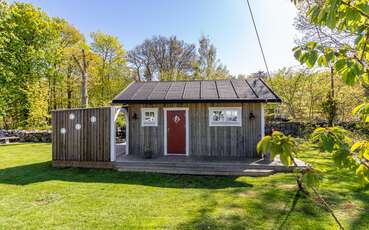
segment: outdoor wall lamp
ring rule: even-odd
[[[135,112],[132,117],[134,119],[132,120],[137,120],[138,118],[138,116]]]
[[[250,120],[254,120],[255,118],[255,114],[254,116],[253,112],[250,112],[249,117]]]

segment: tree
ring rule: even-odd
[[[153,38],[145,40],[143,43],[137,46],[132,50],[128,52],[127,58],[129,63],[134,67],[136,74],[136,78],[151,81],[155,75],[158,80],[177,80],[191,76],[193,70],[192,66],[195,60],[196,55],[195,50],[195,45],[186,43],[182,40],[178,40],[175,36],[169,38],[161,36],[154,36]]]
[[[307,14],[310,23],[319,26],[323,26],[331,30],[344,31],[349,31],[356,36],[353,44],[346,42],[341,46],[337,47],[329,47],[319,42],[311,41],[294,48],[295,56],[301,63],[306,63],[308,67],[312,67],[316,65],[325,67],[330,66],[334,66],[335,71],[342,76],[343,81],[349,85],[353,85],[358,82],[369,83],[369,59],[368,45],[369,37],[369,3],[365,1],[329,0],[323,1],[314,1],[309,4]],[[369,146],[360,141],[352,144],[351,153],[354,155],[355,161],[350,161],[351,154],[346,154],[347,162],[352,162],[345,167],[350,168],[355,170],[357,175],[362,181],[369,182],[369,156],[362,153],[369,152]],[[317,139],[319,139],[322,145],[335,146],[337,152],[346,152],[346,146],[340,144],[340,138],[327,138],[327,134],[336,135],[330,128],[317,131]],[[369,110],[366,110],[368,104],[365,103],[358,106],[353,112],[364,118]],[[364,119],[365,123],[369,121]]]
[[[73,99],[77,98],[83,91],[74,92],[77,90],[77,85],[81,84],[79,75],[80,69],[74,57],[77,57],[81,49],[87,46],[84,36],[73,25],[69,24],[66,20],[58,18],[53,19],[59,23],[61,27],[60,34],[61,39],[60,42],[60,48],[62,51],[62,60],[58,68],[59,77],[58,78],[58,85],[53,87],[59,87],[59,93],[54,90],[54,94],[50,95],[51,99],[56,98],[56,94],[60,100],[59,103],[53,102],[55,109],[57,106],[64,107],[64,101],[65,95],[67,100],[66,104],[67,108],[72,108],[75,103]]]
[[[252,73],[251,72],[250,77],[259,78],[268,79],[268,74],[266,72],[262,71],[258,71],[254,73]]]
[[[34,8],[31,4],[21,3],[14,3],[10,5],[4,2],[0,2],[0,83],[2,103],[4,107],[0,109],[5,125],[11,125],[5,128],[27,127],[33,122],[29,120],[30,114],[30,109],[35,101],[30,99],[33,96],[27,93],[27,89],[31,88],[41,80],[45,78],[54,71],[54,64],[58,56],[58,44],[59,40],[58,31],[58,25],[39,9]]]
[[[217,59],[217,52],[215,46],[213,45],[208,37],[202,36],[199,40],[199,44],[197,62],[194,64],[195,72],[194,74],[196,79],[222,79],[229,78],[229,73],[226,67],[221,64],[219,59]]]
[[[84,48],[82,48],[81,51],[81,61],[74,55],[73,54],[73,58],[79,69],[81,74],[82,83],[81,90],[81,99],[82,97],[81,103],[81,107],[83,108],[87,108],[88,106],[88,97],[87,88],[88,70],[88,61],[86,56],[86,52]]]
[[[310,70],[305,68],[301,69],[286,68],[280,70],[273,75],[273,77],[267,80],[268,83],[273,89],[282,99],[282,103],[278,105],[278,109],[279,113],[290,120],[310,122],[322,122],[328,120],[329,113],[323,110],[330,108],[329,104],[322,106],[327,101],[326,97],[330,89],[330,82],[326,80],[330,75],[329,72],[322,70]],[[360,85],[350,86],[346,85],[338,75],[335,75],[335,84],[334,88],[335,92],[336,120],[342,122],[354,121],[357,120],[356,116],[352,115],[349,111],[355,108],[356,104],[360,103],[364,94],[364,90]],[[268,107],[272,110],[276,105],[269,104]]]
[[[128,72],[127,63],[125,57],[126,53],[122,45],[119,41],[117,37],[110,35],[100,32],[91,33],[92,42],[91,45],[91,49],[97,57],[96,60],[96,66],[99,77],[99,79],[96,79],[95,84],[96,90],[98,91],[95,97],[96,100],[95,105],[106,105],[117,92],[116,88],[118,87],[118,91],[122,89],[128,78],[127,73]]]
[[[174,36],[168,38],[163,36],[154,36],[153,38],[145,40],[144,42],[128,52],[127,59],[130,65],[134,70],[135,79],[139,81],[141,80],[150,81],[154,79],[161,80],[199,79],[222,79],[229,78],[230,76],[226,66],[222,65],[217,58],[215,45],[211,44],[210,39],[204,36],[200,37],[198,52],[196,52],[196,48],[194,44],[189,44],[181,40],[179,40]]]
[[[295,197],[298,198],[301,192],[308,194],[311,189],[329,212],[341,229],[344,229],[342,225],[333,211],[326,201],[324,200],[318,192],[317,187],[319,186],[321,178],[321,172],[308,164],[303,168],[299,168],[296,159],[299,151],[299,147],[295,139],[290,136],[286,136],[282,133],[278,131],[274,131],[271,136],[267,135],[260,140],[257,146],[257,151],[262,154],[270,156],[270,160],[274,160],[278,156],[282,164],[286,166],[294,166],[296,175],[296,181],[298,189]]]
[[[322,44],[327,47],[336,48],[342,47],[345,43],[354,44],[354,35],[352,32],[345,30],[344,31],[332,30],[326,27],[309,22],[307,15],[309,8],[310,4],[309,0],[305,2],[301,2],[298,6],[298,15],[295,20],[295,28],[304,34],[300,39],[296,39],[296,44],[300,45],[310,41],[318,42]],[[337,112],[335,104],[337,103],[335,100],[335,76],[333,65],[328,66],[330,73],[330,92],[324,100],[322,104],[328,118],[329,122],[329,126],[333,126],[334,121],[336,117]]]

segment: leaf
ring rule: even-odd
[[[301,49],[299,49],[294,52],[294,56],[296,60],[300,60],[301,54],[302,54]]]
[[[310,188],[314,187],[318,187],[320,183],[322,177],[321,177],[320,173],[316,170],[312,170],[307,172],[306,172],[303,177],[303,181],[306,187]]]
[[[355,115],[359,113],[360,113],[361,110],[366,106],[368,105],[365,103],[363,103],[357,106],[352,110],[352,114]]]
[[[315,50],[313,50],[313,52],[312,50],[308,56],[307,62],[306,63],[309,68],[312,68],[315,64],[317,60],[318,56],[318,52]]]
[[[369,84],[369,73],[364,73],[362,76],[362,81],[363,79],[364,83]]]
[[[356,175],[361,179],[362,183],[369,183],[369,169],[365,166],[366,165],[360,164],[356,171]]]
[[[368,160],[369,162],[369,151],[367,150],[366,150],[363,155],[363,156],[367,162]]]
[[[352,65],[348,67],[349,68],[344,70],[346,71],[342,71],[342,80],[347,84],[351,86],[355,84],[356,83],[358,78],[357,71],[354,66],[355,65]]]
[[[367,14],[369,14],[369,5],[364,3],[360,4],[357,6],[360,10],[361,10]]]
[[[261,139],[257,145],[257,152],[260,154],[264,154],[268,153],[269,149],[268,151],[269,142],[270,142],[272,137],[270,136],[265,136],[262,140]]]
[[[335,63],[335,67],[334,65],[336,71],[339,72],[346,66],[346,61],[345,59],[341,59],[339,60]]]
[[[319,66],[323,66],[327,67],[328,66],[326,58],[324,55],[322,55],[318,58],[317,62]]]
[[[358,149],[362,147],[366,142],[367,141],[361,141],[357,142],[352,145],[350,150],[353,152],[354,152]]]
[[[326,24],[330,29],[334,29],[336,26],[337,21],[336,16],[337,2],[337,0],[331,0],[331,4],[329,8],[329,12],[328,12]]]
[[[317,43],[313,41],[309,41],[311,42],[308,42],[305,46],[310,49],[312,50],[315,49],[316,45],[317,47]]]
[[[335,55],[334,57],[334,52],[329,50],[329,49],[325,51],[325,54],[326,62],[329,63],[332,61],[334,61]]]

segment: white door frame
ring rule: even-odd
[[[123,112],[124,110],[126,125],[125,130],[126,138],[125,155],[128,155],[129,153],[129,122],[130,124],[129,117],[129,113],[128,108],[122,108]]]
[[[186,156],[189,156],[189,131],[190,133],[189,126],[189,108],[185,107],[177,107],[173,108],[163,108],[164,114],[164,154],[165,156],[169,155],[173,155],[180,156],[180,154],[171,154],[167,152],[167,111],[185,111],[185,114],[186,118],[185,120],[186,124],[185,129],[186,135],[185,133],[186,141]]]

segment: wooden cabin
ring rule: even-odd
[[[115,105],[123,106],[126,112],[127,136],[127,146],[125,151],[126,155],[141,157],[148,153],[152,154],[153,158],[166,156],[171,158],[180,156],[190,158],[196,158],[216,160],[229,159],[238,159],[261,158],[257,155],[256,148],[257,144],[264,134],[264,105],[269,102],[280,102],[281,100],[263,80],[250,78],[243,80],[239,80],[173,81],[133,82],[111,102]]]
[[[237,175],[260,176],[269,175],[278,171],[291,171],[279,163],[261,160],[256,151],[256,147],[258,142],[264,134],[264,105],[269,102],[281,102],[280,98],[271,90],[263,80],[257,79],[236,80],[232,80],[137,82],[132,83],[115,98],[112,107],[71,109],[52,111],[52,162],[54,167],[114,168],[120,171],[131,171],[207,175]],[[123,111],[126,122],[126,143],[116,143],[116,122],[118,117]]]

